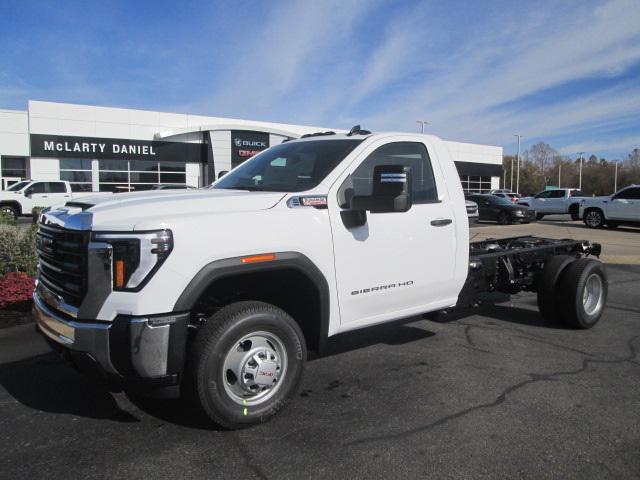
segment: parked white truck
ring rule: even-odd
[[[95,196],[97,193],[89,192],[73,192],[70,183],[66,181],[44,181],[24,180],[10,186],[8,190],[0,191],[0,212],[10,215],[16,218],[20,216],[31,216],[33,207],[47,207],[82,197],[89,196]]]
[[[80,368],[108,381],[112,388],[170,394],[187,393],[212,420],[225,428],[239,428],[268,420],[292,399],[300,382],[308,350],[322,351],[329,336],[401,318],[479,304],[480,296],[489,292],[537,291],[541,314],[550,321],[561,321],[575,328],[590,328],[600,320],[607,297],[607,277],[602,263],[587,257],[600,255],[600,245],[589,242],[522,237],[471,243],[464,196],[454,163],[444,143],[434,136],[392,133],[373,134],[355,127],[347,136],[327,132],[273,146],[237,167],[207,189],[197,191],[149,192],[90,198],[52,209],[40,216],[38,238],[39,270],[33,305],[38,328],[51,345]]]
[[[613,194],[608,196],[585,198],[581,200],[580,205],[579,215],[583,220],[586,226],[593,228],[599,228],[605,225],[610,228],[615,228],[621,225],[629,225],[636,226],[640,225],[640,185],[631,185],[620,190]]]
[[[558,188],[540,192],[531,197],[523,197],[516,202],[529,207],[536,212],[536,216],[538,220],[542,219],[545,215],[554,214],[570,214],[573,220],[580,220],[579,212],[580,200],[582,199],[580,190],[572,188]]]

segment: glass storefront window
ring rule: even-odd
[[[465,193],[487,193],[491,188],[491,176],[476,176],[460,175],[461,184]]]
[[[182,162],[158,162],[143,160],[99,160],[99,191],[123,192],[148,190],[159,183],[186,184],[186,164]]]
[[[70,182],[70,184],[72,191],[81,192],[85,192],[92,191],[92,159],[60,159],[60,179]]]
[[[1,161],[1,177],[8,177],[20,178],[24,179],[27,178],[26,158],[22,157],[10,157],[2,156]]]

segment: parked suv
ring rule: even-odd
[[[612,195],[600,197],[585,198],[581,200],[580,205],[579,215],[583,220],[586,226],[593,228],[599,228],[606,224],[610,228],[615,228],[619,225],[632,225],[636,226],[640,225],[640,185],[631,185],[620,190]]]

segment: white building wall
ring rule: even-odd
[[[28,114],[26,111],[6,110],[0,110],[0,155],[11,156],[29,156],[29,131]]]
[[[450,141],[444,141],[450,152],[454,161],[495,164],[502,166],[503,148],[499,146],[484,145]]]
[[[231,159],[232,155],[231,148],[231,131],[211,131],[212,146],[216,175],[223,170],[227,171],[231,170]]]
[[[34,180],[60,180],[59,160],[51,158],[31,158],[30,165],[30,178]]]
[[[200,185],[201,165],[194,163],[186,163],[186,184],[190,186],[199,187]]]

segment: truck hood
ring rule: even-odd
[[[68,219],[76,214],[91,214],[92,229],[136,230],[156,225],[154,228],[163,226],[173,218],[184,216],[209,215],[217,213],[229,213],[269,209],[278,203],[286,194],[281,192],[253,192],[237,190],[205,189],[201,190],[165,190],[82,197],[51,209],[52,216]],[[57,211],[64,211],[64,215],[56,215]]]
[[[10,201],[11,200],[16,200],[24,195],[22,193],[21,191],[9,191],[3,190],[1,191],[0,192],[0,200]]]

